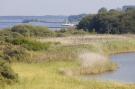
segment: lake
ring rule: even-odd
[[[63,28],[62,25],[63,24],[65,23],[65,20],[69,17],[65,16],[0,16],[0,29],[11,27],[12,27],[16,25],[23,24],[28,24],[36,26],[44,26],[54,30],[58,30],[62,28]],[[23,23],[21,23],[25,20],[41,20],[36,22]],[[42,21],[47,21],[45,22]]]
[[[85,75],[85,79],[93,79],[98,80],[113,81],[127,83],[135,83],[135,53],[121,53],[123,54],[119,54],[111,56],[112,61],[116,62],[118,64],[119,68],[120,69],[116,69],[118,70],[112,72],[106,73],[100,75],[86,76]]]

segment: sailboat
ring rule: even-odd
[[[70,21],[68,21],[67,19],[65,24],[62,24],[62,26],[67,27],[72,27],[76,25],[68,22]]]

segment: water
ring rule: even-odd
[[[12,27],[16,25],[23,24],[28,24],[36,26],[44,26],[54,30],[58,30],[62,28],[62,24],[64,24],[64,23],[67,18],[66,16],[0,16],[0,29]],[[37,19],[35,20],[39,19],[37,20],[48,21],[46,22],[36,22],[22,23],[24,20],[32,20],[33,19]],[[57,22],[55,23],[48,23],[50,22]]]
[[[105,80],[109,81],[113,81],[127,83],[135,83],[135,53],[122,53],[124,54],[119,54],[111,56],[111,59],[119,65],[119,69],[115,70],[117,71],[112,72],[99,75],[93,76],[87,76],[84,78],[89,79],[103,80],[107,81]]]

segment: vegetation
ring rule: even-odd
[[[24,56],[25,55],[22,56],[21,52],[19,53],[16,52],[18,51],[12,50],[15,48],[11,48],[14,46],[9,46],[11,45],[5,43],[1,43],[0,46],[0,86],[7,84],[11,84],[17,82],[18,80],[18,75],[15,73],[14,72],[11,68],[10,64],[11,60],[12,62],[14,57],[15,58],[19,60],[20,59],[22,59],[20,58]]]
[[[15,26],[11,28],[5,29],[1,31],[0,32],[0,38],[1,36],[0,40],[11,40],[15,38],[18,39],[16,38],[22,39],[23,37],[28,38],[32,38],[32,37],[36,38],[34,37],[38,38],[47,37],[45,38],[50,37],[60,37],[72,35],[83,35],[88,34],[88,33],[82,30],[80,30],[78,31],[77,29],[73,28],[66,29],[62,29],[58,31],[52,31],[45,27],[38,26],[24,25],[18,25],[16,26]]]
[[[109,11],[108,12],[106,8],[102,8],[100,9],[98,14],[86,16],[86,17],[82,19],[77,27],[79,28],[77,29],[84,29],[86,31],[92,32],[93,30],[98,33],[103,34],[120,34],[131,33],[135,33],[135,25],[134,27],[135,21],[135,17],[134,19],[135,14],[135,10],[130,10],[125,12],[112,9]]]
[[[10,83],[17,82],[18,78],[16,73],[14,73],[14,70],[13,72],[10,66],[10,63],[17,62],[15,61],[20,62],[25,62],[30,63],[32,58],[32,56],[29,50],[33,50],[35,51],[42,50],[46,50],[50,47],[48,46],[52,43],[42,43],[38,42],[28,39],[29,37],[27,34],[28,31],[32,31],[30,32],[31,34],[35,33],[33,36],[42,36],[40,37],[44,36],[40,33],[36,33],[37,30],[38,29],[40,29],[40,31],[45,32],[44,34],[46,35],[46,36],[50,34],[50,33],[47,33],[48,32],[50,31],[45,29],[44,31],[44,28],[40,27],[36,28],[37,27],[27,26],[29,25],[25,25],[23,26],[17,26],[10,29],[5,29],[0,31],[0,44],[1,42],[0,47],[0,84],[1,82],[3,86],[6,83]],[[29,35],[31,36],[33,35]]]
[[[36,42],[38,41],[31,40],[27,38],[28,39],[24,38],[15,38],[17,39],[8,40],[6,41],[14,45],[20,45],[25,48],[29,50],[39,51],[42,50],[47,50],[51,44],[50,42],[46,43]]]
[[[3,51],[1,51],[1,56],[0,54],[1,58],[2,61],[2,59],[10,63],[18,61],[23,62],[30,62],[30,54],[25,48],[18,46],[14,46],[8,45],[9,46],[5,46],[3,49]]]
[[[79,30],[72,28],[69,29],[62,29],[58,31],[56,31],[56,37],[63,37],[75,35],[83,35],[90,34],[82,30]]]
[[[9,64],[7,62],[0,60],[0,87],[4,85],[5,84],[9,84],[14,83],[18,81],[18,75],[15,73],[14,72],[11,68]]]
[[[81,14],[79,15],[72,15],[68,17],[68,21],[71,22],[78,22],[84,17],[88,15],[86,14]]]
[[[135,87],[134,85],[128,84],[113,83],[109,82],[103,82],[92,80],[82,80],[78,77],[76,78],[69,76],[64,76],[59,73],[59,69],[64,68],[71,68],[76,66],[79,65],[73,62],[62,62],[58,61],[60,62],[45,63],[33,64],[35,63],[30,64],[22,63],[16,63],[12,64],[12,68],[17,72],[20,78],[20,82],[13,85],[8,85],[3,89],[107,89],[105,88],[112,89],[134,89]]]
[[[46,37],[55,36],[55,33],[53,31],[49,30],[47,29],[49,28],[38,26],[24,25],[19,25],[15,26],[12,28],[11,29],[12,32],[16,32],[26,37]]]
[[[120,35],[121,36],[107,35],[90,35],[86,32],[81,30],[76,30],[72,29],[68,30],[62,30],[54,32],[55,31],[47,31],[43,28],[38,32],[38,27],[26,25],[20,25],[14,27],[10,29],[2,30],[0,32],[0,43],[1,41],[0,50],[0,84],[3,85],[1,81],[5,83],[9,83],[9,81],[13,82],[17,82],[18,79],[19,81],[17,84],[2,86],[3,89],[51,89],[49,88],[56,89],[63,89],[67,88],[72,89],[87,89],[91,88],[96,89],[106,89],[104,88],[112,89],[116,88],[117,89],[130,89],[135,88],[135,86],[126,84],[100,82],[92,80],[87,81],[80,79],[80,74],[97,74],[109,71],[113,71],[117,68],[117,64],[113,63],[108,59],[108,55],[115,53],[131,51],[135,51],[135,43],[134,36]],[[102,62],[98,60],[102,58]],[[19,80],[18,78],[16,72],[19,76]],[[10,69],[10,65],[12,66]],[[14,71],[11,70],[14,69]]]
[[[95,65],[91,67],[91,66],[86,67],[82,67],[77,70],[77,73],[79,70],[79,74],[82,75],[93,75],[100,74],[106,72],[111,72],[117,69],[117,64],[114,63],[110,61],[108,62],[107,60],[107,62],[103,64],[101,63],[93,64]]]

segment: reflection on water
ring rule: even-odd
[[[131,83],[135,83],[135,53],[122,53],[124,54],[119,54],[111,56],[111,59],[119,65],[119,69],[117,69],[117,71],[112,72],[99,75],[93,76],[85,76],[85,79],[89,79],[104,80],[113,81],[120,82]]]

